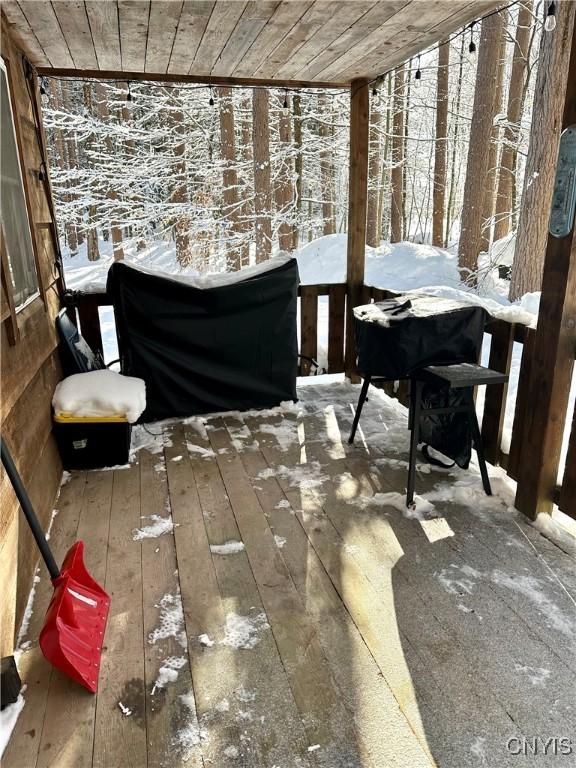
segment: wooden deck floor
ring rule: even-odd
[[[477,472],[421,471],[417,488],[434,502],[435,521],[406,518],[394,505],[394,492],[404,491],[407,438],[405,414],[399,406],[375,394],[366,405],[356,446],[345,445],[358,390],[342,383],[303,387],[300,405],[287,413],[215,417],[137,430],[142,447],[130,468],[74,474],[62,489],[50,539],[59,558],[76,538],[85,539],[88,567],[113,597],[97,697],[91,695],[48,667],[35,643],[51,589],[43,571],[37,587],[27,647],[20,657],[26,703],[4,758],[4,768],[185,766],[267,768],[360,766],[364,768],[574,765],[574,755],[538,756],[514,756],[506,744],[515,752],[526,740],[571,737],[576,751],[576,629],[574,560],[516,517],[501,500],[484,497]],[[139,540],[137,531],[171,516],[174,531]],[[216,546],[241,541],[241,551],[223,553]]]

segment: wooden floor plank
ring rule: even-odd
[[[141,546],[132,540],[132,530],[140,525],[140,465],[134,464],[128,468],[113,472],[113,487],[107,557],[105,588],[111,599],[101,671],[102,686],[97,697],[93,763],[94,768],[112,768],[116,767],[139,768],[147,763],[147,747],[144,691],[143,687],[144,667]]]
[[[171,444],[165,448],[166,463],[172,515],[175,526],[174,533],[183,611],[185,622],[195,705],[199,726],[198,734],[202,756],[206,764],[221,765],[226,759],[226,750],[239,750],[241,731],[239,724],[228,719],[224,701],[231,701],[236,695],[238,673],[234,650],[220,642],[225,624],[225,614],[210,551],[194,476],[189,463],[185,436],[181,426],[176,426],[170,431]],[[201,636],[207,636],[211,645],[203,644]],[[248,765],[243,761],[239,761],[239,765]]]
[[[243,740],[241,750],[244,757],[254,765],[289,765],[298,759],[302,766],[309,765],[306,736],[271,630],[267,627],[257,635],[258,644],[251,650],[238,650],[237,655],[238,671],[244,691],[253,692],[255,698],[250,702],[230,700],[229,716],[241,723]],[[211,443],[196,430],[188,428],[186,434],[188,448],[207,452],[205,456],[193,450],[190,460],[194,473],[209,543],[214,548],[230,542],[241,542],[241,537],[219,469],[213,458],[208,458]],[[212,556],[223,606],[227,616],[255,617],[265,614],[256,582],[245,550],[221,555],[216,548]]]
[[[237,454],[231,450],[232,446],[227,430],[222,422],[214,421],[209,432],[210,441],[217,454],[217,461],[246,549],[247,553],[274,636],[289,678],[294,697],[304,720],[311,746],[321,745],[314,758],[324,766],[361,765],[368,756],[366,746],[354,728],[351,714],[347,710],[327,664],[326,658],[318,641],[315,626],[306,615],[302,602],[274,540],[273,536],[248,477]]]
[[[37,763],[37,768],[87,768],[92,765],[94,734],[95,696],[55,670],[52,674],[43,729]],[[108,471],[96,471],[88,473],[83,499],[77,534],[85,543],[85,561],[90,574],[101,584],[105,583],[113,473]]]
[[[374,765],[404,765],[413,767],[432,764],[429,757],[419,744],[355,624],[352,620],[297,519],[276,479],[272,477],[256,480],[257,494],[275,536],[280,538],[282,555],[304,603],[306,611],[318,628],[319,637],[333,673],[350,711],[354,713],[356,727],[366,743]],[[246,451],[240,454],[247,472],[253,478],[269,466],[259,451]]]
[[[170,532],[156,537],[144,538],[141,542],[144,618],[145,687],[146,703],[146,731],[148,747],[148,765],[157,768],[176,768],[180,766],[200,768],[202,762],[199,749],[184,736],[196,728],[196,715],[186,703],[193,700],[191,675],[187,649],[174,635],[156,638],[167,596],[177,597],[180,592],[174,535]],[[165,463],[163,454],[155,454],[142,449],[138,455],[141,471],[141,518],[137,527],[151,525],[154,515],[165,518],[171,514]],[[177,660],[177,678],[160,687],[156,683],[159,679],[161,669],[173,660]]]

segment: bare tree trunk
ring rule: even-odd
[[[392,74],[388,73],[387,78],[387,91],[386,110],[385,133],[384,147],[381,162],[381,174],[380,187],[378,199],[378,224],[380,232],[380,239],[384,238],[389,240],[389,208],[385,212],[384,201],[384,192],[389,186],[390,170],[389,166],[390,140],[391,112],[390,106],[392,90]],[[386,220],[383,219],[386,212]]]
[[[484,184],[488,169],[490,145],[494,112],[495,90],[499,62],[497,57],[504,23],[504,15],[499,13],[485,18],[482,22],[475,87],[474,103],[472,116],[464,192],[458,255],[461,278],[463,281],[474,282],[478,256],[481,244]]]
[[[269,142],[269,103],[268,90],[261,88],[256,88],[253,92],[253,144],[254,178],[255,228],[256,252],[256,262],[260,263],[268,259],[271,252],[272,242],[271,219],[271,184]]]
[[[65,171],[67,164],[67,147],[61,129],[55,129],[54,135],[57,159],[57,164],[61,171]],[[76,229],[75,225],[67,219],[64,223],[64,231],[69,251],[70,256],[77,256],[78,248],[78,243]],[[55,80],[51,85],[50,92],[51,107],[56,111],[60,111],[62,107],[61,90],[62,86],[60,82]],[[67,192],[64,197],[65,201],[69,203],[71,199],[71,195]],[[69,182],[65,186],[69,188]]]
[[[438,51],[438,60],[436,106],[436,124],[434,150],[433,210],[432,223],[432,244],[439,247],[444,245],[445,198],[447,169],[446,165],[447,153],[448,113],[448,100],[450,44],[446,41],[440,44]]]
[[[379,192],[381,155],[380,154],[380,133],[381,113],[377,108],[375,100],[373,98],[370,111],[369,144],[368,194],[367,209],[367,218],[366,241],[368,245],[375,248],[379,246],[381,237],[379,214]]]
[[[495,215],[494,241],[499,240],[510,232],[513,206],[513,184],[516,167],[516,160],[519,137],[519,129],[523,111],[525,91],[524,86],[528,64],[528,52],[532,19],[531,7],[529,3],[520,3],[517,23],[507,105],[507,120],[503,138],[503,144],[499,168]]]
[[[318,99],[318,109],[322,118],[319,124],[319,134],[322,146],[320,153],[320,172],[322,192],[323,235],[329,235],[334,234],[336,230],[335,217],[335,207],[334,203],[335,193],[333,155],[333,131],[331,101],[323,94],[319,94]]]
[[[291,155],[292,141],[291,121],[289,109],[283,109],[284,96],[280,96],[279,103],[281,109],[278,126],[280,147],[282,154],[280,161],[280,167],[277,177],[275,188],[276,209],[281,218],[278,233],[280,250],[289,251],[293,250],[293,227],[290,221],[294,199],[294,192],[292,179],[293,163]]]
[[[96,205],[92,204],[88,206],[87,260],[94,261],[99,260],[100,256],[98,242],[98,235],[96,227],[97,210]],[[92,87],[90,83],[84,83],[83,87],[84,105],[87,115],[93,115],[92,92]],[[94,137],[91,133],[85,143],[86,149],[88,153],[93,149]],[[93,163],[88,157],[86,161],[89,166]]]
[[[412,62],[410,59],[405,70],[405,78],[404,107],[403,111],[404,115],[403,148],[402,147],[403,167],[402,200],[402,239],[406,240],[410,240],[411,210],[409,215],[407,215],[407,207],[408,169],[406,161],[408,153],[410,110],[412,79]]]
[[[295,161],[295,198],[296,216],[292,231],[293,241],[293,249],[297,249],[299,244],[299,227],[301,219],[302,207],[302,190],[304,163],[302,147],[302,128],[301,105],[301,99],[299,94],[295,94],[292,101],[293,109],[293,127],[294,139]]]
[[[124,260],[124,253],[122,245],[122,231],[114,217],[111,218],[111,231],[113,247],[113,255],[115,260]],[[103,122],[109,121],[109,112],[107,102],[106,89],[101,83],[97,83],[96,88],[96,97],[99,116]],[[110,158],[114,153],[114,148],[112,140],[110,136],[106,136],[105,140],[107,151]],[[118,199],[115,190],[108,188],[106,192],[106,196],[113,204]]]
[[[402,240],[404,196],[404,64],[395,70],[394,82],[393,119],[391,189],[390,241],[394,243]]]
[[[77,154],[75,140],[71,138],[66,138],[64,143],[65,147],[65,152],[66,166],[68,171],[77,170]],[[70,91],[72,85],[70,81],[61,82],[62,96],[62,103],[65,111],[69,113],[75,111],[72,102],[72,97]],[[75,221],[70,223],[71,228],[74,230],[76,239],[77,246],[81,245],[84,241],[84,235],[81,226]],[[70,200],[74,199],[74,193],[70,191]]]
[[[548,226],[560,136],[564,97],[564,89],[558,86],[567,79],[576,4],[567,0],[563,0],[557,4],[557,26],[553,32],[542,32],[532,117],[530,140],[526,163],[523,190],[510,289],[510,299],[515,300],[528,292],[538,291],[541,286],[543,264],[546,250]]]
[[[458,73],[455,105],[453,109],[454,113],[452,143],[450,180],[447,213],[446,230],[444,246],[448,248],[454,213],[454,208],[456,185],[456,160],[459,132],[459,119],[462,91],[464,52],[465,39],[463,35],[461,41]]]
[[[481,244],[481,251],[488,251],[490,246],[497,188],[497,180],[498,152],[500,144],[500,126],[494,124],[494,119],[502,110],[503,84],[505,65],[506,37],[506,17],[503,13],[504,21],[496,54],[498,63],[494,92],[493,121],[488,160],[488,169],[485,183],[483,205],[483,226]]]
[[[241,103],[241,152],[243,167],[240,180],[241,184],[240,194],[242,202],[241,211],[241,228],[244,235],[244,241],[241,247],[241,264],[246,267],[250,262],[250,243],[253,239],[253,228],[254,202],[252,197],[253,181],[252,183],[253,165],[252,142],[252,101],[251,97],[246,97]]]
[[[241,253],[237,242],[240,229],[239,218],[238,176],[236,169],[236,148],[234,118],[234,108],[232,100],[232,89],[228,87],[220,87],[219,92],[220,143],[223,165],[223,188],[224,216],[227,221],[232,243],[227,242],[226,246],[228,267],[235,270],[241,269]]]
[[[192,261],[192,251],[190,246],[189,221],[187,210],[190,201],[187,182],[186,163],[186,144],[183,135],[183,113],[178,109],[174,109],[170,114],[169,120],[173,130],[174,141],[173,154],[175,158],[173,166],[173,184],[171,196],[171,202],[177,210],[175,217],[174,230],[176,245],[176,254],[178,263],[183,267],[189,266]],[[178,92],[174,91],[174,99],[179,102]]]

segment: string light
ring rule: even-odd
[[[286,89],[285,92],[284,100],[283,105],[283,109],[287,110],[288,108],[288,89]]]
[[[415,73],[415,79],[417,80],[421,80],[422,74],[420,67],[420,53],[418,56],[418,64],[417,69]]]
[[[210,96],[209,100],[209,104],[210,106],[214,106],[215,101],[214,103],[213,90],[211,84],[209,87]]]
[[[127,92],[126,101],[128,102],[132,102],[133,98],[131,92],[130,85],[130,81],[127,81]]]
[[[473,38],[473,33],[475,22],[472,22],[470,26],[470,40],[469,47],[468,49],[471,54],[475,52],[476,50],[476,45]]]
[[[549,4],[545,21],[544,28],[546,32],[552,32],[556,27],[556,3],[552,0]]]

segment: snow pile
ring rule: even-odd
[[[130,455],[130,462],[134,461],[138,453],[142,450],[146,450],[153,454],[161,453],[165,447],[171,447],[172,443],[170,439],[165,437],[163,428],[165,424],[170,422],[157,422],[152,425],[152,429],[145,425],[137,425],[132,429]]]
[[[307,464],[298,465],[293,467],[288,467],[281,465],[264,469],[259,472],[256,477],[260,479],[268,479],[274,477],[278,477],[285,481],[292,487],[296,487],[303,491],[313,491],[321,487],[330,480],[329,476],[322,472],[322,467],[318,461],[313,461]]]
[[[234,540],[230,540],[220,545],[214,544],[210,544],[210,550],[212,554],[223,555],[234,554],[242,551],[246,548],[243,542]]]
[[[7,706],[0,712],[0,760],[10,739],[10,737],[25,703],[26,702],[21,692],[14,703]]]
[[[296,424],[287,420],[283,420],[280,424],[262,424],[259,428],[259,433],[272,435],[276,440],[281,451],[286,452],[297,442],[298,438]]]
[[[406,502],[406,495],[398,492],[380,492],[370,496],[360,496],[351,503],[362,508],[369,505],[374,505],[382,507],[391,507],[402,513],[405,517],[423,520],[425,515],[430,515],[434,513],[435,509],[432,503],[425,498],[415,495],[412,507],[407,507]]]
[[[36,585],[40,582],[39,567],[37,567],[33,579],[33,585],[30,591],[22,620],[16,642],[16,648],[20,649],[24,647],[23,642],[26,637],[31,619],[33,614],[33,608],[36,591]]]
[[[146,408],[145,384],[142,379],[122,375],[110,370],[104,369],[70,376],[58,383],[54,393],[52,404],[57,414],[65,413],[80,416],[90,417],[124,415],[130,423],[135,422]]]
[[[163,661],[162,665],[159,670],[157,678],[152,689],[151,695],[154,695],[157,689],[164,689],[168,684],[176,681],[178,677],[178,672],[186,663],[186,657],[169,657]]]
[[[192,454],[199,454],[200,457],[204,459],[210,459],[215,457],[215,452],[211,449],[203,447],[187,441],[186,443],[188,452]]]
[[[259,633],[269,627],[264,613],[259,614],[253,618],[243,616],[233,613],[228,613],[226,617],[225,637],[219,643],[237,649],[252,649],[260,642]]]
[[[140,541],[149,538],[156,538],[165,534],[172,533],[174,528],[174,524],[170,516],[165,518],[155,514],[145,517],[145,519],[151,519],[151,524],[142,527],[133,531],[133,541]]]
[[[149,635],[149,643],[153,645],[159,641],[164,639],[173,638],[179,643],[181,647],[186,649],[188,644],[185,630],[184,617],[181,598],[180,594],[173,595],[165,594],[158,605],[160,609],[160,626],[154,629]]]
[[[178,699],[183,709],[184,721],[184,725],[178,729],[173,740],[173,744],[182,755],[183,762],[187,762],[191,758],[195,750],[203,739],[207,738],[207,734],[205,730],[201,728],[198,720],[193,690],[188,693],[180,695]]]

